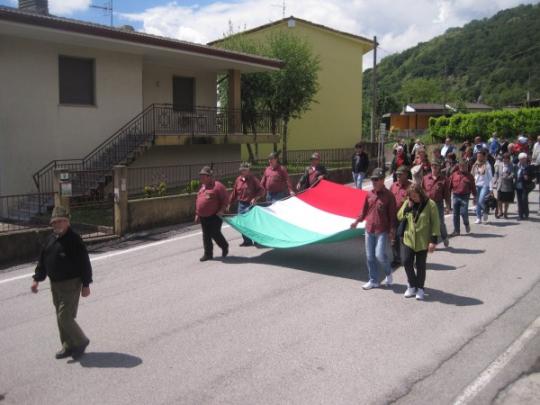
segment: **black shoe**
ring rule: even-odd
[[[456,231],[452,232],[449,236],[450,237],[455,237],[460,236],[460,232],[457,232]]]
[[[72,351],[69,349],[63,348],[55,354],[55,358],[58,359],[62,359],[70,357],[72,355]]]
[[[238,246],[243,247],[253,246],[253,242],[245,241],[244,241]]]
[[[72,357],[73,359],[77,359],[81,357],[84,353],[90,342],[88,339],[87,342],[80,346],[72,350]]]
[[[229,251],[228,245],[227,247],[223,248],[222,251],[222,257],[226,257],[228,255]]]
[[[396,260],[395,260],[393,261],[392,261],[390,265],[391,265],[392,268],[397,268],[401,266],[401,262]]]
[[[212,260],[214,256],[205,254],[199,259],[201,263],[202,262],[207,261],[209,260]]]

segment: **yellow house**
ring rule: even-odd
[[[318,78],[320,88],[311,109],[299,119],[291,121],[289,128],[288,150],[294,150],[344,148],[350,148],[361,139],[362,121],[362,101],[363,55],[373,49],[373,41],[363,37],[340,31],[292,16],[287,18],[240,33],[258,41],[266,41],[271,34],[280,30],[292,32],[310,43],[315,54],[319,56],[321,69]],[[263,158],[270,149],[270,145],[260,145],[259,156]],[[219,47],[223,40],[218,40],[208,44]],[[246,149],[243,145],[243,155],[246,156]]]

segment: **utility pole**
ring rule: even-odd
[[[373,59],[372,84],[372,101],[371,122],[370,141],[371,143],[375,142],[376,117],[377,93],[376,95],[377,89],[377,79],[376,75],[377,59],[377,38],[378,37],[374,36],[373,41],[374,46]]]

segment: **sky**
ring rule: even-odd
[[[113,0],[114,14],[114,25],[130,24],[140,31],[200,43],[205,43],[223,37],[231,24],[235,32],[256,27],[291,15],[340,30],[370,38],[376,35],[379,43],[378,60],[386,56],[409,48],[443,33],[449,28],[461,26],[474,19],[489,17],[501,10],[523,4],[538,3],[538,0],[334,0],[321,1],[311,0],[285,0],[285,13],[283,13],[283,0],[201,0],[197,1],[141,0]],[[90,7],[93,5],[102,6],[111,0],[49,0],[49,10],[51,14],[109,25],[110,19],[102,10]],[[364,68],[371,67],[373,57],[371,53],[364,56]],[[17,6],[17,0],[0,0],[0,5]]]

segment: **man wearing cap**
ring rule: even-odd
[[[321,158],[319,153],[316,152],[311,155],[311,165],[305,169],[304,173],[301,177],[296,187],[297,190],[300,191],[307,189],[312,186],[318,181],[322,179],[327,175],[327,171],[325,167],[320,162]]]
[[[287,170],[279,163],[279,156],[276,152],[272,152],[268,157],[269,165],[264,172],[261,181],[261,185],[265,191],[267,201],[273,203],[286,197],[294,194]]]
[[[396,209],[398,212],[404,202],[407,198],[407,192],[412,183],[409,179],[409,168],[406,166],[400,166],[396,172],[397,179],[391,186],[390,190],[394,197],[396,205]],[[391,240],[393,257],[391,264],[392,267],[398,267],[401,263],[401,248],[402,238],[397,236],[394,232],[395,239]],[[396,231],[398,224],[396,220]]]
[[[222,256],[227,257],[229,246],[221,231],[222,223],[220,216],[225,210],[228,204],[228,198],[226,189],[223,184],[214,179],[212,171],[210,167],[206,166],[201,169],[199,175],[201,186],[198,192],[196,202],[196,208],[195,223],[201,222],[204,250],[204,254],[200,259],[201,262],[213,259],[213,245],[212,241],[213,239],[222,250]]]
[[[376,168],[371,175],[373,189],[369,192],[364,204],[362,211],[356,221],[351,224],[351,228],[355,228],[361,222],[365,220],[365,244],[366,254],[369,276],[369,281],[361,288],[368,290],[379,286],[378,269],[378,264],[382,266],[386,275],[385,282],[386,286],[391,286],[393,282],[390,264],[386,252],[388,240],[395,240],[396,216],[397,212],[394,195],[384,186],[384,171],[380,168]]]
[[[79,297],[88,297],[90,293],[90,283],[92,283],[92,269],[86,248],[80,236],[71,229],[68,212],[64,207],[56,206],[53,211],[50,222],[54,232],[48,237],[40,254],[38,263],[33,278],[31,289],[32,293],[38,293],[39,283],[49,277],[53,301],[56,311],[57,321],[62,349],[56,353],[56,359],[62,359],[71,356],[75,359],[82,356],[90,341],[79,326],[75,319],[78,311]]]
[[[238,202],[238,208],[237,210],[238,214],[246,213],[252,205],[256,203],[258,199],[264,196],[264,190],[261,186],[259,181],[250,171],[250,167],[249,163],[243,162],[239,168],[240,174],[237,178],[234,184],[233,190],[230,196],[228,209],[236,202]],[[244,235],[242,235],[244,241],[239,245],[242,247],[253,245],[253,241]]]
[[[436,203],[438,210],[440,226],[440,233],[445,247],[449,247],[448,235],[444,217],[445,213],[449,213],[451,204],[450,180],[441,173],[441,164],[437,161],[432,161],[431,166],[432,172],[423,177],[422,182],[422,187],[425,191],[427,196]],[[446,211],[444,205],[446,202]]]

